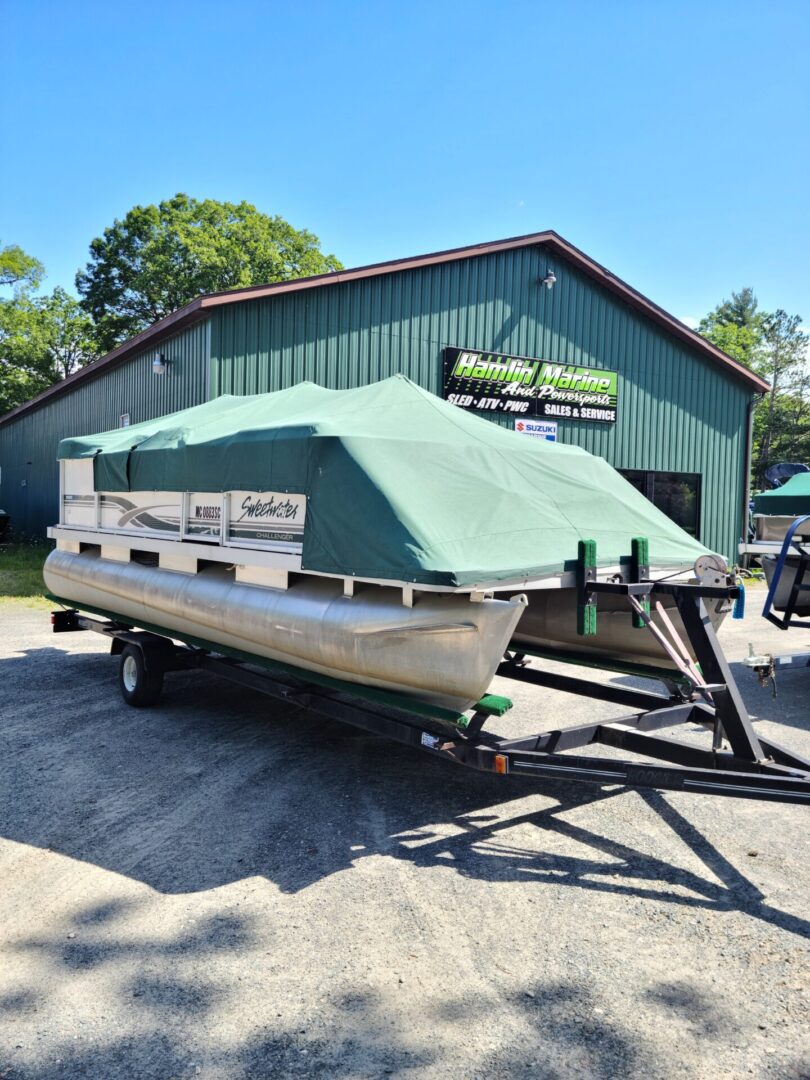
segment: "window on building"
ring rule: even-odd
[[[130,426],[130,413],[125,413],[120,415],[119,420],[119,426],[121,428]]]
[[[696,539],[700,539],[700,510],[701,478],[700,474],[621,469],[617,470],[640,492],[665,514]]]

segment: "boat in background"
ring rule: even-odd
[[[779,554],[788,531],[800,517],[810,514],[810,472],[805,465],[792,464],[772,467],[767,473],[778,486],[754,495],[752,502],[752,536],[739,546],[739,554],[750,557],[774,556]],[[798,528],[795,534],[798,540],[810,541],[810,521],[805,521]],[[782,476],[780,469],[787,472]]]

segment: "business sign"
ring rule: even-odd
[[[561,364],[551,361],[446,347],[444,351],[444,399],[460,407],[483,413],[504,413],[522,416],[604,423],[615,423],[617,418],[618,372],[600,368]]]
[[[537,420],[515,417],[514,424],[515,431],[532,436],[541,438],[547,441],[556,442],[558,426],[556,421]]]

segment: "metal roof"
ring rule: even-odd
[[[302,278],[200,296],[96,360],[0,417],[1,425],[46,402],[50,397],[67,392],[83,381],[91,379],[99,372],[123,362],[134,353],[208,316],[211,309],[230,304],[314,288],[326,287],[359,279],[393,273],[535,245],[543,247],[560,256],[634,308],[691,346],[708,359],[726,368],[729,374],[750,385],[758,394],[771,390],[768,383],[661,308],[552,230],[522,236],[452,249],[425,255],[394,260]]]

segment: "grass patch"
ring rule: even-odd
[[[0,546],[0,603],[10,600],[23,600],[34,603],[48,604],[44,597],[45,586],[42,575],[42,565],[53,547],[51,543],[42,542],[38,543],[12,543]]]

